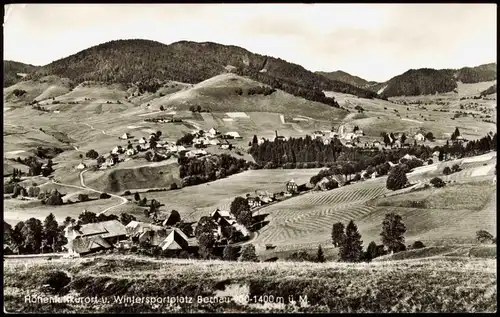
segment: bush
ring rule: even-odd
[[[248,245],[244,245],[239,258],[238,257],[238,261],[243,262],[241,261],[248,262],[259,262],[258,258],[257,258],[255,250],[255,246],[252,244],[246,244]]]
[[[298,251],[294,252],[287,257],[287,260],[297,262],[301,262],[308,261],[313,262],[315,259],[305,251]]]
[[[131,193],[128,189],[127,191],[125,191],[123,195],[126,196],[131,195]]]
[[[80,202],[84,202],[89,200],[89,196],[86,194],[80,194],[78,195],[78,199]]]
[[[100,194],[99,198],[102,199],[108,199],[112,197],[108,194],[104,192]]]
[[[425,245],[420,241],[415,241],[412,246],[412,249],[418,249],[425,248]]]
[[[228,246],[225,247],[223,251],[223,259],[227,261],[235,261],[238,259],[239,255],[240,247],[228,245]]]
[[[461,170],[459,165],[458,164],[454,164],[452,167],[452,171],[453,173],[457,172]]]
[[[402,167],[398,165],[398,166],[393,167],[389,173],[386,184],[386,187],[391,190],[396,190],[404,188],[408,182],[404,167]]]
[[[450,168],[451,167],[446,166],[443,170],[443,174],[446,175],[450,175],[452,172]]]
[[[476,237],[478,241],[478,242],[483,243],[489,242],[496,243],[496,239],[488,232],[484,230],[480,230],[476,232]]]
[[[52,290],[56,292],[60,292],[64,287],[70,283],[71,279],[65,272],[61,271],[53,271],[47,273],[42,282],[42,285],[48,284],[51,288]]]
[[[428,165],[432,165],[434,163],[432,159],[430,159],[427,161]]]
[[[437,188],[443,187],[447,184],[440,178],[437,177],[433,178],[430,182],[433,186]]]

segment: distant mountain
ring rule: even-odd
[[[38,69],[27,77],[32,78],[54,75],[70,79],[77,84],[89,80],[111,83],[150,83],[152,88],[157,87],[156,81],[172,80],[194,84],[226,72],[233,72],[272,86],[297,96],[331,105],[338,106],[333,98],[326,98],[322,91],[326,90],[344,92],[367,98],[377,97],[376,93],[338,81],[328,79],[305,69],[301,66],[287,62],[281,59],[252,53],[240,47],[223,45],[209,42],[202,43],[183,41],[167,45],[158,42],[147,40],[119,40],[109,42],[92,47],[70,56],[51,63]]]
[[[328,72],[315,72],[331,80],[343,82],[359,88],[365,88],[377,84],[377,82],[370,81],[370,82],[360,77],[352,75],[346,72],[342,71],[338,70],[340,71]]]
[[[439,70],[426,68],[416,70],[412,69],[400,75],[394,77],[384,84],[385,88],[378,93],[385,97],[403,96],[410,96],[450,92],[457,88],[457,82],[468,83],[474,83],[491,81],[496,79],[496,62],[475,67],[466,67],[459,69],[443,69]]]
[[[22,80],[26,74],[30,73],[34,71],[40,67],[32,65],[13,61],[4,60],[3,64],[4,70],[4,74],[3,87],[7,87],[12,85]]]

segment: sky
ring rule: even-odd
[[[36,65],[44,65],[96,45],[113,40],[138,38],[153,40],[166,44],[184,40],[200,42],[212,42],[239,46],[255,53],[277,57],[301,65],[311,71],[332,71],[341,70],[365,79],[382,82],[411,69],[424,68],[458,68],[495,62],[497,45],[496,4],[205,4],[16,4],[5,6],[4,29],[4,60],[11,60]]]

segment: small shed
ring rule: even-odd
[[[81,170],[85,169],[87,167],[82,161],[80,164],[76,166],[76,169]]]

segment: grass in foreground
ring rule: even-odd
[[[216,261],[174,260],[158,260],[129,256],[101,256],[87,259],[42,261],[30,263],[4,262],[4,287],[5,309],[9,312],[170,312],[242,312],[246,311],[301,312],[496,312],[496,261],[458,258],[451,260],[442,259],[382,262],[366,264],[277,262],[273,263],[240,263]],[[58,291],[58,296],[97,297],[100,303],[79,304],[71,303],[37,304],[25,302],[25,295],[54,296],[47,290],[42,290],[45,276],[52,271],[61,271],[70,276],[69,283]],[[151,297],[164,297],[164,303],[121,304],[117,299],[122,296]],[[236,300],[222,303],[198,303],[198,296],[209,298],[223,295]],[[176,297],[193,298],[192,302],[168,304],[165,297]],[[250,303],[238,300],[247,297],[251,300],[266,296],[268,303]],[[307,305],[300,304],[299,296],[307,297]]]

